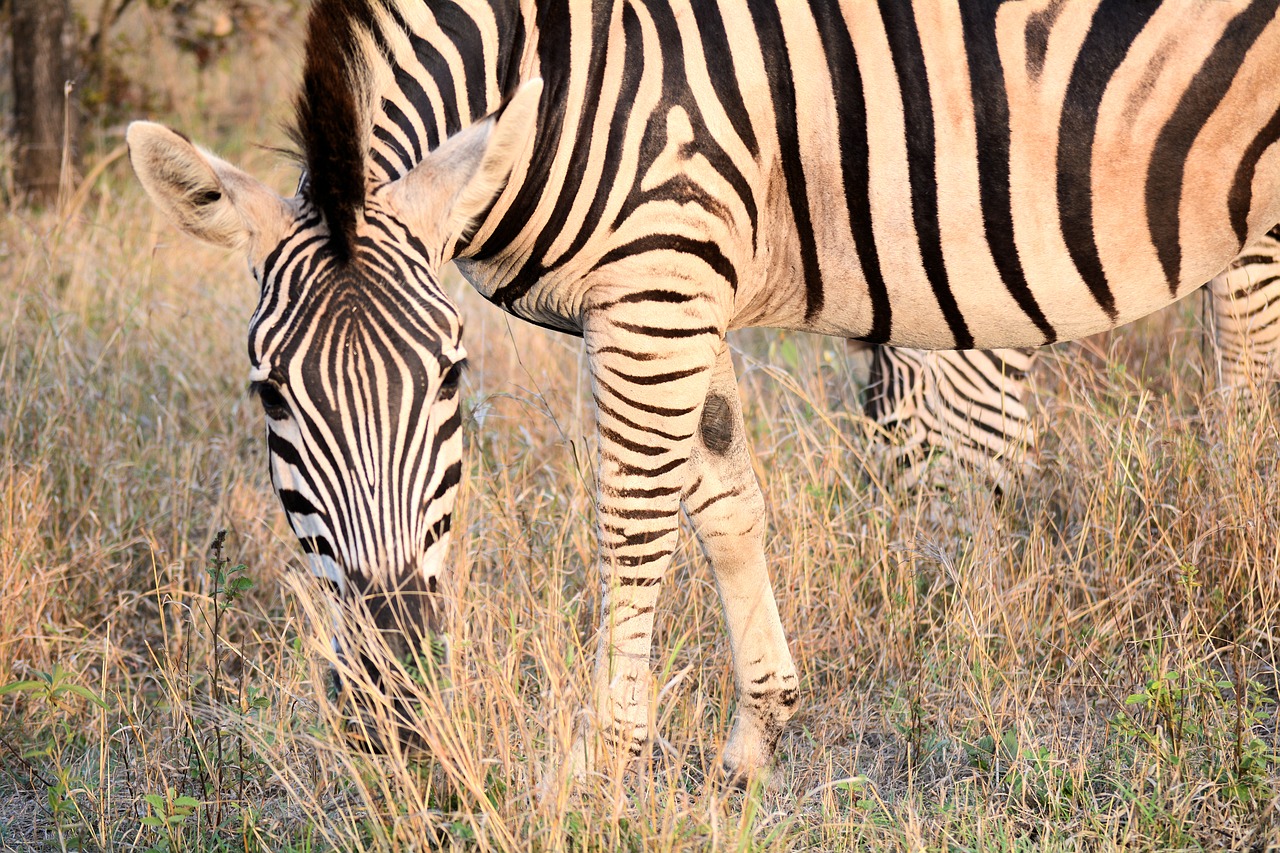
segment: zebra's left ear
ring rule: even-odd
[[[273,248],[280,235],[293,221],[293,214],[283,199],[260,182],[228,163],[196,146],[184,136],[161,125],[143,121],[134,121],[127,128],[126,138],[134,171],[148,194],[178,228],[203,241],[226,248],[248,247],[252,252]]]
[[[504,107],[444,141],[407,174],[385,188],[386,197],[413,230],[424,238],[432,238],[436,245],[449,247],[489,206],[506,185],[518,157],[535,130],[543,83],[539,78],[522,85]]]

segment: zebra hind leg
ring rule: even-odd
[[[1213,279],[1209,285],[1213,301],[1215,340],[1220,374],[1219,383],[1223,388],[1249,390],[1275,380],[1280,368],[1280,225],[1245,248],[1230,268]]]
[[[1028,389],[1026,378],[1035,361],[1035,350],[1006,349],[957,351],[933,351],[877,346],[872,351],[864,413],[882,428],[887,447],[883,457],[906,488],[913,489],[938,477],[946,483],[949,463],[957,463],[986,476],[1000,494],[1030,467],[1037,438],[1026,404]]]
[[[765,562],[763,540],[766,524],[764,497],[753,471],[742,418],[741,406],[728,346],[722,344],[690,458],[691,480],[682,502],[712,568],[728,626],[738,701],[737,715],[723,756],[723,769],[729,783],[740,787],[769,766],[782,730],[796,708],[799,683],[780,620]]]

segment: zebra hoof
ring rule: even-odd
[[[752,778],[750,774],[741,772],[726,761],[722,761],[720,767],[721,774],[720,779],[721,787],[728,790],[746,791]]]
[[[735,722],[721,762],[721,769],[724,786],[744,791],[753,780],[766,778],[772,763],[774,750],[770,739],[740,715]]]

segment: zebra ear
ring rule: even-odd
[[[257,236],[281,234],[292,220],[285,201],[270,189],[242,171],[196,146],[184,136],[161,125],[136,120],[127,128],[126,139],[134,171],[151,199],[179,229],[203,241],[226,248],[242,248]]]
[[[409,172],[386,188],[388,198],[410,226],[421,235],[436,237],[440,246],[450,244],[482,214],[505,187],[518,158],[535,131],[539,104],[543,83],[539,78],[522,85],[504,107],[446,140]]]

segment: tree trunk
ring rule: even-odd
[[[73,137],[64,126],[64,117],[71,118],[63,88],[72,77],[73,23],[69,0],[13,0],[12,10],[14,121],[16,140],[14,174],[16,191],[38,205],[57,201],[65,140],[70,141]]]

